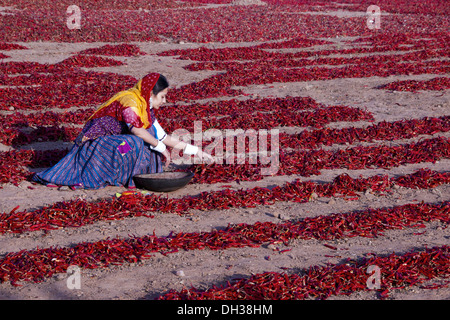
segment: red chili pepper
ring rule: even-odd
[[[449,223],[448,211],[450,203],[445,202],[433,205],[425,204],[413,204],[385,209],[372,209],[365,212],[358,212],[323,216],[308,218],[294,223],[290,222],[279,224],[257,222],[253,225],[241,224],[217,231],[196,233],[184,233],[172,234],[167,237],[146,236],[123,239],[104,240],[93,243],[83,243],[70,248],[51,248],[7,254],[0,261],[0,274],[5,280],[10,272],[5,270],[27,270],[27,264],[16,262],[31,257],[35,260],[42,261],[42,269],[33,279],[50,276],[52,268],[45,267],[51,262],[54,266],[53,260],[65,255],[64,264],[77,264],[92,268],[103,267],[111,263],[122,263],[126,261],[136,261],[154,252],[160,252],[164,254],[175,252],[180,248],[187,250],[201,249],[208,248],[214,250],[221,250],[225,248],[249,246],[256,247],[269,241],[285,241],[296,238],[314,238],[322,240],[336,239],[356,234],[360,236],[371,237],[385,230],[409,227],[422,221],[440,220]],[[351,222],[341,231],[324,227],[334,224],[343,219]],[[26,276],[15,280],[30,280]],[[325,244],[324,245],[335,250],[335,247]],[[393,219],[396,215],[402,219]],[[35,227],[40,228],[40,224]]]
[[[415,252],[411,252],[401,255],[392,254],[386,257],[379,257],[375,256],[367,260],[336,265],[332,264],[325,266],[313,266],[303,271],[303,275],[269,272],[254,275],[246,279],[239,279],[222,287],[214,287],[203,291],[195,288],[183,289],[179,292],[172,290],[157,299],[162,300],[180,299],[199,300],[221,299],[226,300],[249,299],[271,299],[275,300],[282,299],[325,299],[332,295],[348,295],[356,291],[370,290],[367,286],[368,276],[365,271],[369,265],[378,265],[382,271],[382,287],[378,290],[382,299],[387,298],[391,290],[423,283],[426,279],[419,279],[416,275],[414,269],[416,268],[418,259],[422,260],[421,272],[426,272],[434,269],[436,264],[443,264],[448,267],[433,273],[430,278],[449,275],[448,261],[449,255],[449,246],[442,246]],[[402,277],[398,278],[391,276],[403,265]],[[432,286],[426,288],[431,289],[438,288],[442,285]]]
[[[208,210],[213,208],[228,209],[234,207],[252,207],[262,204],[272,204],[279,201],[307,202],[313,192],[322,197],[329,197],[334,196],[338,193],[364,192],[369,189],[378,192],[388,189],[395,185],[400,185],[411,188],[429,188],[450,182],[450,175],[429,170],[420,170],[415,173],[389,179],[385,176],[376,176],[365,178],[353,179],[344,174],[337,177],[333,182],[325,184],[316,184],[309,182],[296,181],[270,189],[256,187],[246,190],[226,190],[211,192],[204,192],[197,196],[187,196],[180,198],[169,199],[165,197],[153,195],[144,195],[134,192],[118,199],[98,201],[93,203],[78,200],[57,203],[51,206],[29,212],[16,212],[4,213],[5,218],[0,219],[0,232],[8,232],[8,219],[14,218],[17,222],[21,221],[25,223],[21,228],[21,232],[26,231],[29,226],[39,223],[50,214],[51,218],[48,223],[59,226],[87,224],[104,219],[121,219],[128,216],[141,216],[154,217],[146,212],[154,211],[181,214],[187,213],[189,209]],[[334,224],[332,229],[336,232],[340,228],[345,226],[345,220],[341,219]],[[62,213],[60,215],[54,216],[54,211]],[[140,203],[139,207],[135,207],[134,203]]]

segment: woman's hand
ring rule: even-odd
[[[146,142],[155,147],[159,142],[156,138],[151,135],[146,129],[133,127],[131,131],[133,134],[141,138]],[[167,168],[171,162],[171,160],[170,153],[168,149],[165,149],[162,153],[165,158],[165,168]]]
[[[181,150],[185,150],[187,143],[183,142],[178,139],[171,136],[172,135],[167,135],[163,141],[167,146],[176,149]],[[211,164],[215,162],[214,158],[209,154],[201,150],[201,148],[198,148],[198,150],[195,155],[196,156],[198,157],[203,161],[208,164]]]
[[[162,151],[162,153],[165,158],[165,163],[164,167],[166,168],[170,165],[171,161],[170,153],[167,148],[163,153]]]

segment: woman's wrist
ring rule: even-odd
[[[184,149],[183,153],[187,155],[196,155],[198,153],[199,149],[198,147],[190,144],[186,144],[185,148]]]
[[[167,147],[166,146],[163,142],[159,141],[158,140],[158,144],[155,146],[151,146],[151,149],[156,151],[162,153],[166,150]]]

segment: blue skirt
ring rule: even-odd
[[[34,174],[32,181],[48,184],[62,185],[90,189],[96,189],[108,186],[114,186],[135,187],[132,177],[138,174],[163,172],[161,154],[150,149],[148,144],[138,137],[131,134],[115,135],[103,136],[96,139],[87,141],[80,145],[75,144],[66,156],[62,159],[54,166],[44,171]]]

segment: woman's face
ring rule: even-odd
[[[159,109],[159,108],[162,104],[166,103],[166,96],[168,92],[168,88],[167,88],[162,91],[159,92],[156,96],[152,93],[151,97],[152,99],[152,105],[154,109]]]

